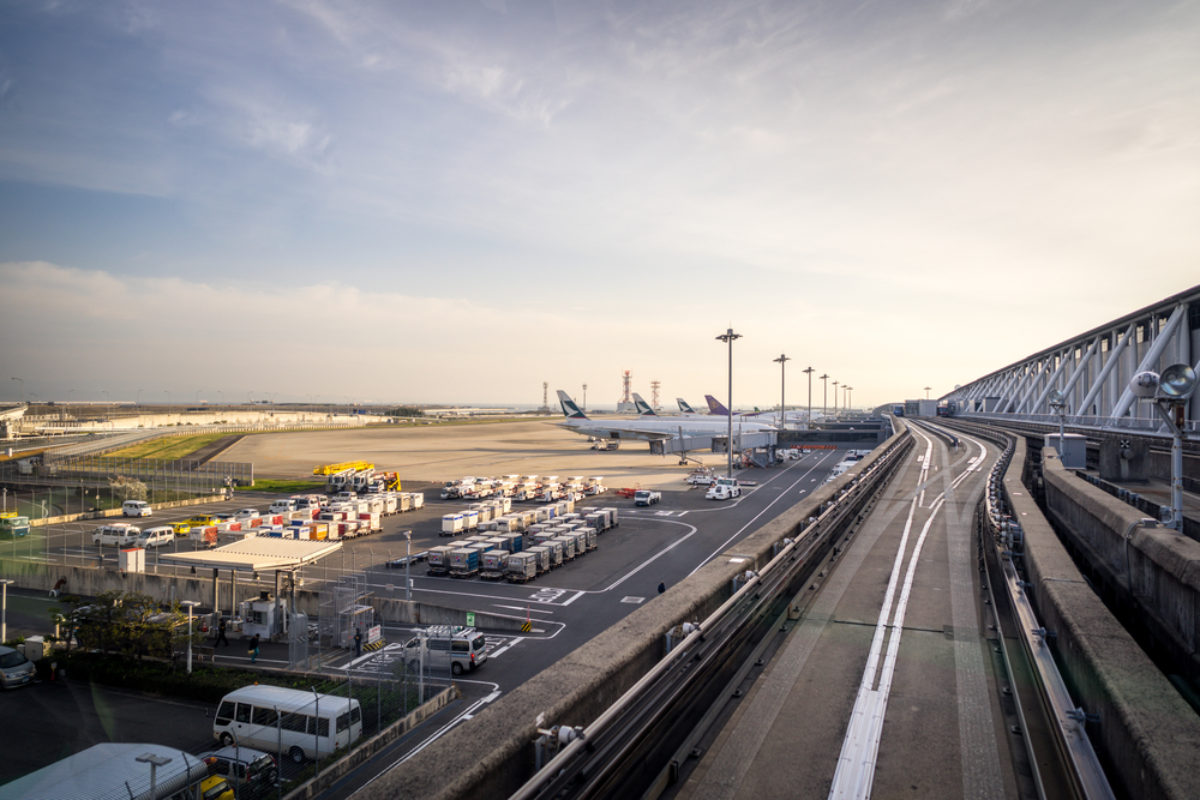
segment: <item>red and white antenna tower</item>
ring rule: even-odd
[[[631,396],[631,370],[624,370],[622,379],[623,389],[622,398],[620,402],[627,404],[631,404],[633,402]]]

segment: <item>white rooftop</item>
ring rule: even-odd
[[[248,571],[258,571],[295,568],[317,560],[340,549],[343,544],[339,541],[327,541],[298,540],[268,537],[250,537],[208,550],[188,553],[164,554],[159,557],[162,562],[181,564],[187,566],[234,569]]]

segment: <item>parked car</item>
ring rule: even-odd
[[[0,646],[0,685],[5,689],[15,688],[24,685],[33,681],[35,674],[35,665],[21,653],[13,648],[5,646]]]
[[[207,762],[211,773],[227,780],[240,800],[253,800],[253,798],[264,798],[275,794],[278,775],[278,768],[274,758],[268,753],[247,747],[229,746],[203,754],[201,758]]]

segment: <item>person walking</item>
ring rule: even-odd
[[[259,654],[260,636],[256,633],[249,642],[249,651],[250,661],[252,664],[256,663],[256,659]]]
[[[362,637],[360,628],[356,627],[355,634],[353,638],[356,658],[361,655],[361,651]]]
[[[219,620],[218,629],[218,635],[214,647],[223,643],[228,647],[229,646],[229,642],[226,636],[227,624],[225,618],[221,617]]]
[[[665,582],[660,582],[660,583],[657,590],[659,594],[663,594],[666,590]]]

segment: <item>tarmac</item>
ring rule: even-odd
[[[465,476],[498,477],[506,474],[603,476],[609,488],[628,486],[658,489],[685,489],[684,477],[700,463],[716,468],[726,464],[726,455],[705,450],[687,454],[691,462],[681,467],[679,454],[653,455],[645,441],[629,441],[614,451],[592,451],[586,438],[558,427],[553,421],[549,419],[457,425],[445,424],[411,427],[375,427],[345,430],[279,433],[247,436],[220,455],[222,461],[253,462],[256,477],[290,479],[312,477],[314,466],[362,459],[375,464],[377,469],[398,471],[402,482],[440,482]]]

